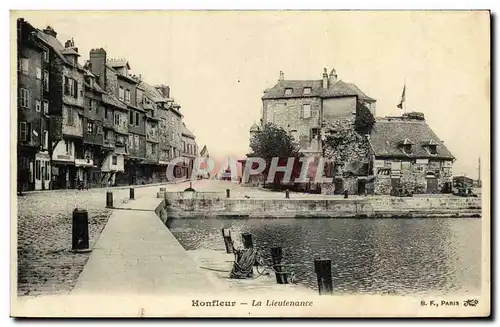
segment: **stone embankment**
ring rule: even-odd
[[[165,197],[166,211],[169,218],[198,218],[221,217],[264,218],[426,218],[449,217],[481,217],[481,198],[465,198],[452,196],[440,197],[427,196],[403,198],[399,198],[386,196],[362,197],[351,199],[344,199],[338,196],[332,197],[321,196],[308,198],[227,198],[226,193],[222,192],[166,192]]]

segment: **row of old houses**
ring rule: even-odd
[[[17,60],[18,64],[17,85],[18,92],[17,113],[18,118],[17,159],[18,190],[35,190],[119,185],[142,184],[167,181],[167,170],[171,164],[175,178],[190,177],[193,161],[198,152],[195,135],[184,124],[180,106],[171,96],[169,86],[161,85],[153,86],[144,81],[141,76],[132,74],[130,64],[126,59],[110,59],[104,48],[97,48],[90,51],[88,60],[81,64],[81,55],[73,39],[62,42],[58,40],[56,31],[50,26],[42,30],[36,28],[23,19],[17,19]]]
[[[322,157],[326,160],[322,175],[333,179],[333,183],[313,184],[304,186],[328,194],[341,194],[346,191],[350,194],[386,194],[451,192],[452,166],[455,158],[427,123],[423,114],[411,112],[394,117],[376,117],[376,100],[365,93],[355,84],[342,81],[334,69],[328,74],[325,68],[321,79],[305,80],[286,80],[282,71],[277,82],[273,87],[265,90],[262,98],[263,108],[260,124],[254,124],[250,129],[250,136],[260,132],[263,124],[272,123],[281,127],[290,133],[298,144],[300,150],[305,156]],[[361,128],[362,121],[370,121],[370,116],[374,124]],[[255,179],[250,183],[256,183]]]

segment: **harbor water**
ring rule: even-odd
[[[175,219],[167,221],[167,226],[187,251],[207,249],[224,251],[224,244],[221,233],[221,228],[230,228],[236,248],[242,248],[241,233],[248,232],[253,235],[253,241],[261,256],[267,260],[270,258],[270,247],[282,246],[284,254],[284,262],[294,264],[295,281],[313,289],[317,289],[317,283],[313,268],[315,255],[331,259],[334,294],[373,294],[424,295],[465,294],[476,295],[480,293],[481,269],[481,219],[306,219],[240,219]]]

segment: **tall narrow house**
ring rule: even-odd
[[[17,110],[18,114],[17,157],[17,169],[18,191],[50,189],[51,172],[49,138],[50,123],[49,114],[49,88],[50,84],[49,67],[49,49],[38,39],[38,30],[23,19],[17,19],[17,64],[18,95]]]

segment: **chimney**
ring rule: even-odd
[[[44,33],[51,36],[55,38],[57,37],[57,33],[56,32],[51,26],[47,26],[43,31],[43,33]]]
[[[93,74],[97,76],[98,82],[102,88],[106,89],[106,51],[102,48],[97,49],[92,49],[89,54],[90,60],[89,59],[90,65],[90,69]]]
[[[328,84],[329,80],[328,82],[328,77],[327,68],[324,68],[322,83],[323,89],[327,90],[329,86]]]
[[[281,71],[280,70],[279,81],[284,81],[284,73],[285,72]]]
[[[335,69],[332,69],[329,76],[329,84],[330,86],[336,83],[337,81],[337,74]]]

